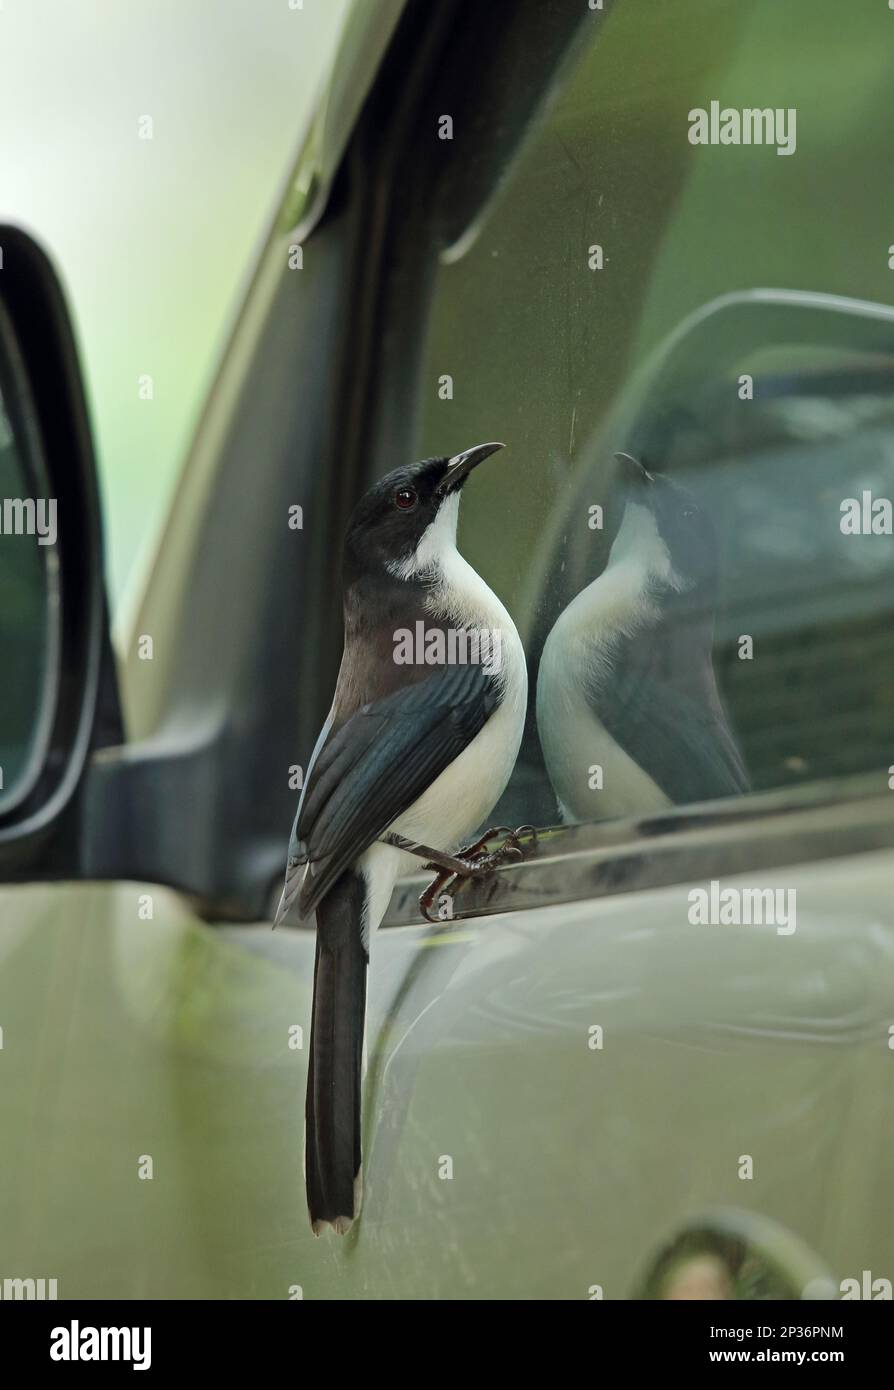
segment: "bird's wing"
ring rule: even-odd
[[[686,804],[745,793],[749,788],[748,777],[718,698],[699,700],[659,680],[644,679],[638,684],[635,699],[600,710],[600,719],[616,743],[645,771],[674,804]]]
[[[456,664],[438,668],[432,675],[361,708],[325,739],[311,768],[290,843],[286,885],[277,920],[281,920],[297,894],[301,916],[309,915],[335,881],[428,787],[478,733],[497,704],[498,692],[495,678],[481,666]]]

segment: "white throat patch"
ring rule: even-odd
[[[460,494],[456,492],[445,499],[433,520],[425,530],[414,552],[403,561],[389,564],[388,569],[398,578],[408,580],[420,575],[444,570],[452,552],[455,552]]]

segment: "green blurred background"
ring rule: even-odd
[[[177,475],[257,249],[275,207],[336,45],[349,0],[281,0],[0,0],[0,218],[26,226],[44,244],[61,273],[73,309],[92,410],[105,505],[107,580],[114,610],[136,595]],[[154,399],[140,400],[137,381],[145,373],[153,378]],[[153,139],[139,139],[139,118],[152,116]]]

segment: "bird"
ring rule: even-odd
[[[316,742],[304,781],[289,846],[285,883],[274,923],[281,923],[295,900],[302,920],[316,912],[316,946],[305,1120],[305,1182],[312,1230],[348,1232],[362,1204],[361,1081],[370,939],[385,913],[396,876],[421,857],[446,874],[467,878],[521,854],[516,836],[500,851],[487,852],[483,840],[463,848],[463,840],[483,824],[510,778],[522,736],[527,700],[527,671],[521,640],[507,609],[456,547],[460,495],[474,468],[505,446],[489,442],[459,453],[398,467],[373,485],[359,501],[347,525],[342,560],[344,647],[332,705]],[[416,660],[407,661],[408,636],[417,640]]]
[[[542,649],[535,694],[537,731],[562,821],[571,824],[612,817],[645,817],[676,805],[742,794],[748,790],[748,776],[717,687],[712,657],[719,560],[714,525],[690,491],[627,454],[615,455],[623,469],[623,514],[603,571],[568,603],[551,629]]]

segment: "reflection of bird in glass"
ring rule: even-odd
[[[573,821],[646,815],[673,804],[693,803],[747,791],[747,776],[719,697],[712,662],[713,631],[718,565],[716,537],[710,521],[689,493],[665,477],[653,475],[628,455],[618,455],[626,469],[624,513],[603,573],[573,598],[553,626],[542,652],[537,689],[537,725],[544,756],[563,819]]]

